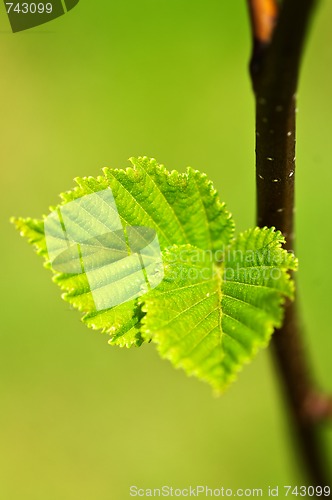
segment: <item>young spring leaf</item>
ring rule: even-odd
[[[170,172],[153,160],[145,158],[131,159],[132,167],[122,170],[104,169],[104,177],[76,179],[77,186],[73,190],[61,195],[62,203],[51,212],[64,213],[75,202],[88,213],[88,221],[82,231],[90,237],[87,255],[79,251],[79,257],[73,258],[73,247],[70,247],[57,272],[51,264],[50,247],[46,243],[46,220],[15,219],[14,224],[46,260],[46,266],[55,273],[54,280],[64,291],[63,298],[76,308],[84,312],[83,320],[86,325],[110,334],[110,344],[128,347],[152,340],[156,344],[161,355],[169,359],[175,366],[184,368],[186,372],[210,383],[215,390],[221,391],[233,380],[243,365],[252,358],[259,348],[266,346],[274,328],[281,325],[285,297],[293,298],[294,286],[288,272],[296,269],[297,262],[293,255],[282,249],[283,238],[280,232],[268,228],[250,230],[233,239],[234,222],[206,175],[189,168],[186,173]],[[130,247],[128,228],[143,227],[156,232],[163,261],[163,279],[156,288],[150,287],[132,299],[107,308],[97,308],[88,273],[83,265],[85,258],[94,260],[94,250],[100,242],[91,229],[100,225],[99,205],[84,202],[91,195],[102,198],[106,189],[111,191],[121,229],[116,236],[123,232],[127,234],[126,244]],[[109,264],[107,256],[120,251],[112,245],[92,269],[97,277],[97,286],[110,291],[134,286],[135,276],[125,265]],[[116,278],[109,279],[107,273],[112,266],[116,268]],[[74,271],[80,261],[82,265],[82,272]],[[63,221],[56,216],[60,233]],[[73,265],[70,273],[64,265],[69,262]]]

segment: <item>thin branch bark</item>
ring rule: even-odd
[[[253,51],[250,70],[256,102],[256,175],[257,197],[257,222],[259,226],[273,226],[282,231],[286,239],[286,249],[293,250],[294,244],[294,206],[296,123],[296,96],[301,60],[305,39],[317,0],[284,0],[279,13],[275,0],[248,0],[252,24],[253,40]],[[300,329],[296,303],[287,303],[285,309],[285,318],[283,327],[274,333],[272,345],[274,349],[275,360],[281,376],[285,393],[303,461],[312,485],[328,485],[324,452],[318,434],[317,422],[331,416],[332,410],[331,400],[319,394],[312,379]]]

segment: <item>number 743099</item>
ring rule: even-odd
[[[285,496],[296,496],[307,497],[305,496],[312,497],[329,497],[331,492],[330,486],[294,486],[296,487],[290,486],[284,486],[285,492]]]
[[[25,2],[23,3],[14,3],[6,2],[6,8],[8,14],[14,12],[20,14],[41,14],[45,13],[49,14],[52,12],[53,6],[49,2],[45,4],[41,2],[37,3],[31,3],[29,4]]]

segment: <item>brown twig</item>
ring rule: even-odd
[[[259,226],[273,226],[282,231],[287,240],[286,249],[293,250],[294,243],[294,217],[296,94],[298,83],[299,72],[305,39],[317,0],[284,0],[278,13],[276,0],[248,0],[252,24],[253,48],[250,70],[256,101],[256,174],[257,196],[257,222]],[[331,400],[319,395],[312,378],[300,331],[296,303],[286,303],[283,327],[274,333],[273,343],[276,363],[280,373],[304,464],[312,483],[323,486],[327,484],[326,463],[316,424],[332,415]]]

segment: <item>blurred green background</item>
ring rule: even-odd
[[[213,487],[247,488],[304,483],[288,427],[283,400],[268,350],[260,354],[222,398],[214,398],[208,386],[186,376],[158,357],[153,345],[127,351],[108,346],[106,337],[90,330],[80,323],[80,315],[61,300],[59,290],[50,280],[50,273],[42,268],[41,261],[7,221],[11,215],[40,217],[57,199],[58,192],[72,188],[74,176],[98,175],[102,166],[125,167],[129,156],[144,155],[154,157],[171,169],[183,170],[188,164],[209,174],[236,219],[238,231],[254,225],[254,104],[246,68],[251,46],[245,1],[199,0],[81,1],[75,9],[45,26],[12,35],[2,3],[0,30],[1,53],[0,136],[1,180],[1,247],[0,426],[0,498],[6,500],[100,500],[129,498],[129,486],[154,487],[166,484],[176,487],[201,484]],[[313,366],[323,388],[332,390],[331,362],[332,340],[330,323],[332,270],[328,266],[332,242],[331,225],[332,92],[331,2],[324,0],[316,17],[306,52],[299,95],[297,201],[297,253],[300,259],[299,292]],[[324,429],[324,435],[332,456],[332,432]]]

